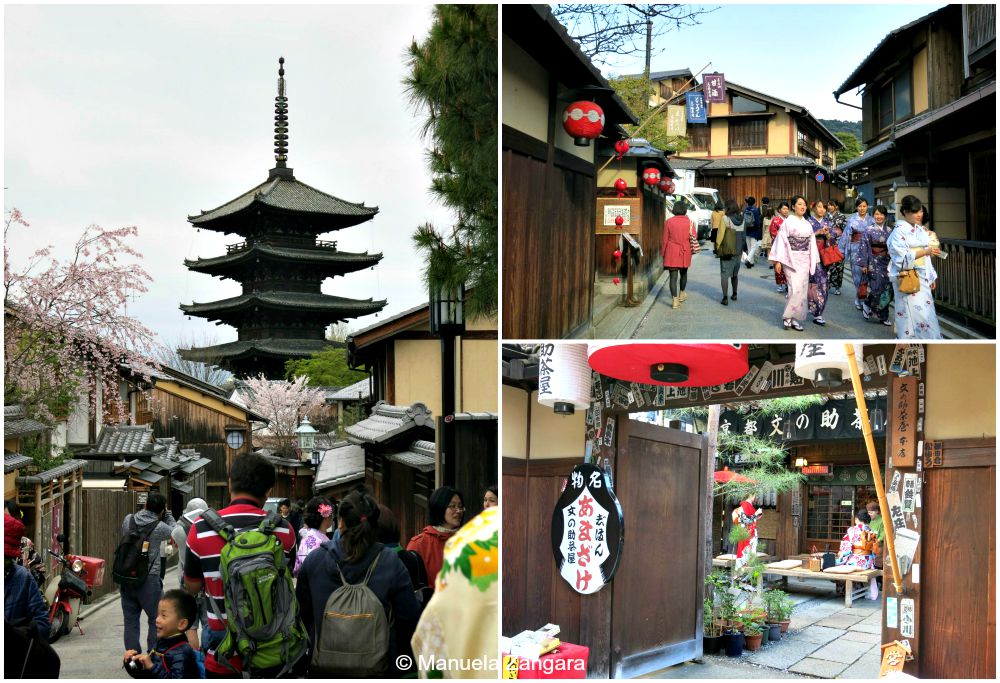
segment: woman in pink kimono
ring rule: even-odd
[[[785,330],[793,329],[803,331],[800,321],[806,319],[808,312],[808,299],[809,279],[820,265],[820,259],[812,226],[804,217],[808,208],[805,198],[799,194],[791,199],[792,213],[782,223],[776,235],[768,258],[774,265],[776,274],[782,274],[787,281],[788,292],[786,305],[783,314],[783,326]]]

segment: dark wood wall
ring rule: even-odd
[[[665,210],[665,203],[662,195],[648,191],[641,191],[642,204],[641,233],[635,236],[643,251],[643,256],[636,270],[635,277],[636,282],[645,277],[647,287],[651,287],[663,270],[663,262],[661,250],[664,223],[666,219]],[[596,268],[598,273],[605,276],[624,275],[622,260],[614,259],[613,252],[618,248],[619,238],[618,234],[603,234],[595,236],[596,250]],[[601,195],[614,196],[614,191],[606,188],[601,190]],[[632,187],[628,191],[629,196],[637,196],[638,190]]]
[[[809,202],[818,199],[827,200],[833,198],[843,202],[845,197],[844,188],[832,185],[827,178],[823,183],[816,182],[814,171],[807,175],[801,172],[792,174],[744,176],[708,176],[699,178],[699,184],[717,189],[723,202],[731,198],[742,204],[747,195],[755,197],[759,207],[761,198],[767,195],[773,207],[779,200],[787,200],[797,194],[803,194]]]
[[[92,589],[91,602],[104,595],[118,590],[118,586],[113,580],[112,567],[115,550],[121,538],[122,523],[127,515],[135,512],[141,508],[137,492],[120,489],[83,489],[83,506],[85,510],[98,510],[100,514],[82,514],[83,533],[81,554],[106,559],[104,583]]]
[[[553,162],[546,162],[547,145],[535,140],[535,155],[524,153],[531,144],[531,137],[516,150],[505,147],[516,137],[505,128],[502,175],[503,270],[502,274],[503,338],[562,338],[590,322],[594,267],[594,247],[593,230],[595,203],[593,165],[556,149]]]
[[[410,539],[427,525],[427,505],[430,495],[434,489],[434,471],[425,472],[391,460],[381,454],[366,453],[365,483],[371,491],[376,501],[391,509],[397,520],[400,530],[400,543],[405,547]]]
[[[497,452],[498,454],[498,420],[466,420],[458,419],[451,423],[455,433],[456,451],[455,480],[453,484],[463,495],[465,507],[465,520],[469,520],[482,511],[483,495],[487,486],[498,484]]]

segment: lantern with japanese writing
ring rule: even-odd
[[[579,464],[572,470],[554,510],[551,525],[551,539],[554,556],[559,573],[576,592],[583,594],[594,594],[610,582],[620,563],[623,549],[624,522],[621,506],[613,491],[609,477],[602,469],[590,464]]]
[[[647,167],[643,172],[642,176],[643,178],[643,182],[648,186],[655,187],[659,184],[661,175],[659,169],[652,167]]]
[[[563,343],[548,343],[542,345],[539,352],[538,389],[537,400],[539,404],[553,408],[555,414],[570,415],[574,413],[576,408],[585,409],[590,408],[591,371],[587,361],[585,344]]]
[[[850,376],[850,368],[845,343],[796,343],[796,353],[794,370],[797,375],[813,382],[816,387],[828,389],[840,386]],[[853,348],[859,371],[863,373],[862,345],[854,343]]]
[[[591,140],[598,138],[604,127],[605,117],[603,110],[596,103],[587,101],[575,101],[568,105],[563,114],[563,125],[566,132],[574,138],[574,144],[578,146],[589,146]]]
[[[683,344],[616,342],[588,344],[588,354],[591,368],[606,376],[635,383],[671,386],[715,386],[742,378],[749,371],[748,350],[746,344]]]
[[[668,177],[663,177],[659,182],[659,189],[666,194],[673,194],[675,188],[674,181]]]

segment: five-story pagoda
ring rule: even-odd
[[[283,377],[285,360],[307,356],[334,344],[325,339],[325,329],[331,324],[381,311],[387,301],[350,299],[321,293],[321,285],[326,279],[377,265],[383,254],[339,252],[335,242],[317,240],[321,234],[350,227],[372,219],[379,209],[341,200],[298,181],[287,164],[288,112],[283,66],[284,58],[280,58],[275,114],[275,168],[270,169],[267,181],[217,208],[187,218],[195,227],[240,235],[245,241],[228,246],[226,255],[184,261],[190,270],[241,282],[242,295],[208,303],[181,304],[180,309],[188,315],[202,317],[238,328],[238,341],[212,346],[178,350],[183,359],[217,364],[242,377],[262,372],[271,379]]]

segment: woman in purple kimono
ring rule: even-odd
[[[907,195],[899,202],[899,218],[887,242],[890,260],[889,277],[894,289],[895,307],[895,327],[897,339],[942,339],[933,299],[933,291],[936,286],[937,275],[930,257],[940,255],[940,248],[932,243],[930,235],[919,223],[919,215],[922,208],[921,200],[912,195]],[[899,276],[902,271],[915,269],[920,282],[920,290],[910,294],[899,292]]]
[[[793,329],[803,331],[799,321],[805,319],[808,311],[808,295],[809,277],[821,267],[814,233],[811,225],[804,217],[808,208],[804,196],[797,195],[791,199],[792,213],[784,220],[777,232],[768,258],[774,265],[776,275],[784,275],[788,289],[783,317],[783,326],[785,330]]]
[[[859,249],[862,256],[862,273],[868,288],[867,298],[863,302],[863,314],[866,319],[880,322],[884,325],[892,327],[892,323],[889,319],[889,310],[893,297],[893,290],[889,278],[889,257],[887,243],[891,230],[887,222],[888,211],[884,205],[877,205],[873,211],[874,224],[868,228],[862,236]]]
[[[855,289],[855,306],[858,310],[862,310],[862,304],[857,295],[857,289],[863,278],[862,268],[865,256],[861,253],[860,245],[861,239],[867,228],[874,224],[874,220],[868,213],[868,201],[863,197],[858,197],[856,204],[857,213],[849,218],[838,246],[845,256],[845,260],[850,261],[853,285]]]
[[[835,199],[831,198],[827,203],[827,218],[830,224],[833,243],[839,245],[845,229],[848,217],[840,211],[840,203]],[[842,260],[828,267],[827,271],[829,276],[830,291],[835,295],[840,295],[843,282],[844,268],[844,261]]]
[[[827,267],[820,261],[809,281],[808,294],[808,302],[809,310],[813,317],[813,322],[821,326],[827,324],[823,316],[828,298],[830,277]],[[808,219],[815,236],[818,251],[822,252],[831,242],[831,235],[830,224],[826,217],[826,204],[821,200],[815,200],[812,213]]]

